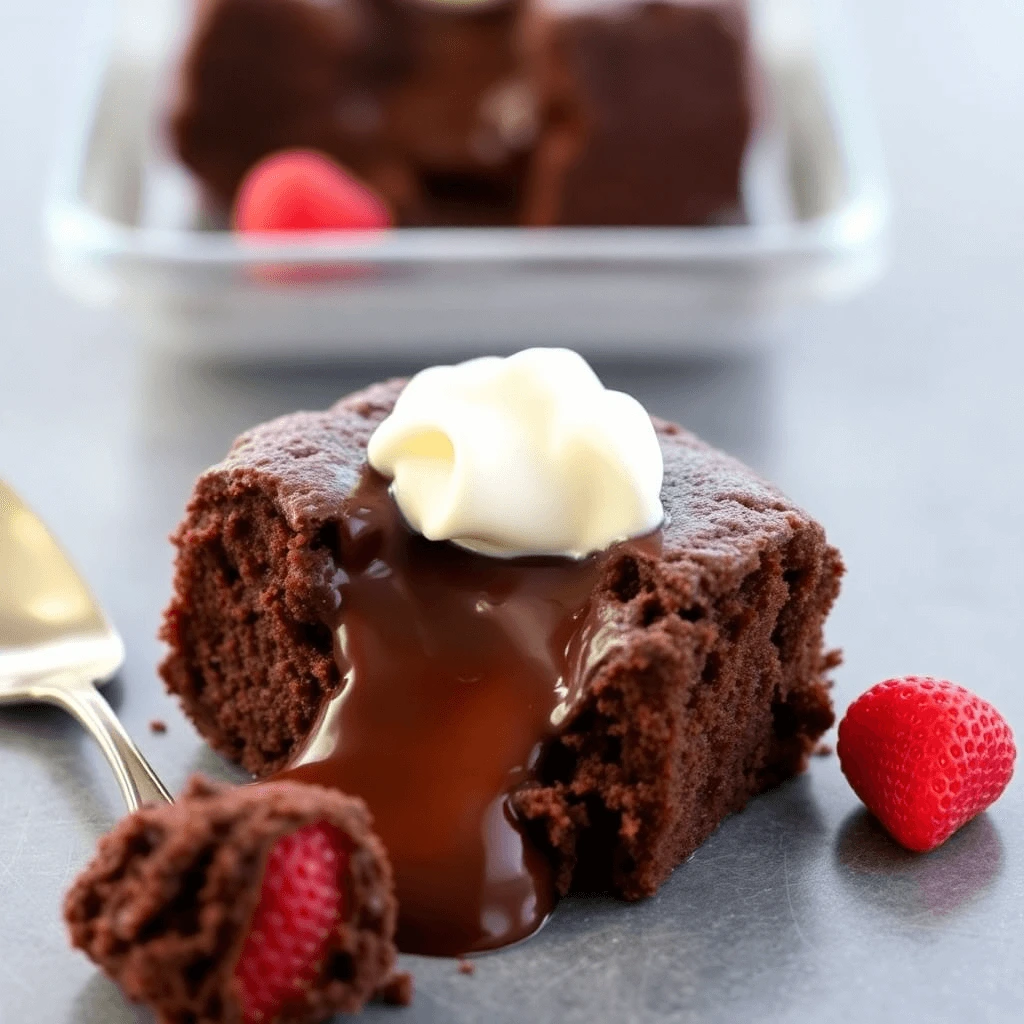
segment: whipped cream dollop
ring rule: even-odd
[[[368,458],[374,469],[393,480],[391,492],[409,525],[430,540],[448,540],[473,551],[493,556],[557,555],[578,558],[656,529],[664,519],[660,496],[663,473],[662,453],[650,417],[634,397],[606,388],[581,356],[564,348],[532,348],[506,358],[483,357],[456,365],[430,367],[412,378],[369,441]]]

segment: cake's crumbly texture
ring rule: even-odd
[[[823,646],[823,622],[838,592],[843,563],[817,523],[737,461],[716,451],[674,424],[656,421],[665,462],[663,548],[660,558],[613,558],[593,598],[609,630],[605,653],[582,683],[582,696],[543,753],[535,781],[515,794],[515,807],[557,861],[560,887],[610,888],[629,899],[649,895],[720,823],[757,793],[799,772],[833,719],[827,675],[839,658]],[[174,594],[161,635],[171,648],[161,670],[167,684],[212,746],[260,776],[285,766],[340,683],[328,621],[336,612],[339,557],[330,538],[365,465],[366,442],[401,390],[402,381],[391,381],[346,398],[326,413],[294,413],[241,435],[226,459],[199,478],[184,521],[173,538],[178,551]]]
[[[312,1024],[338,1012],[354,1012],[376,993],[412,989],[394,973],[396,953],[393,940],[397,911],[389,863],[361,801],[330,790],[290,782],[230,788],[195,775],[174,805],[150,805],[128,816],[100,840],[95,857],[70,888],[63,908],[72,944],[86,953],[133,1000],[149,1005],[161,1024],[241,1024],[242,1011],[233,971],[260,893],[264,867],[271,848],[278,839],[314,822],[325,821],[337,829],[348,851],[347,910],[330,937],[319,975],[300,1000],[287,1003],[279,1019],[294,1024]]]

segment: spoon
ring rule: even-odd
[[[36,702],[55,704],[72,714],[97,741],[113,770],[130,812],[149,802],[171,802],[170,795],[127,734],[108,703],[96,688],[96,682],[109,680],[123,664],[125,652],[121,638],[45,526],[4,481],[0,480],[0,705]]]

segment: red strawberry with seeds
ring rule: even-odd
[[[334,828],[322,822],[309,825],[278,840],[270,851],[257,904],[234,973],[239,987],[245,1024],[271,1022],[289,1000],[295,998],[318,974],[329,937],[345,912],[342,882],[347,870],[347,855]]]
[[[291,150],[274,154],[260,161],[248,171],[237,194],[232,217],[233,228],[242,232],[314,231],[323,230],[370,230],[387,228],[392,220],[384,201],[341,166],[322,154],[306,150]]]
[[[924,677],[909,676],[885,681],[871,688],[850,706],[839,727],[838,752],[841,767],[853,789],[895,840],[911,851],[923,852],[936,848],[967,822],[988,807],[1002,794],[1012,775],[1016,751],[1010,727],[994,707],[970,691],[951,682]]]

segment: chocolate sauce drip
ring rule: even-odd
[[[544,742],[554,733],[591,660],[591,643],[602,631],[592,595],[607,560],[624,547],[653,544],[649,538],[580,561],[552,558],[495,559],[473,554],[446,543],[429,542],[409,529],[388,492],[388,480],[367,470],[338,526],[340,611],[328,623],[335,632],[336,654],[345,682],[294,765],[278,776],[331,786],[365,799],[394,867],[399,905],[398,947],[405,952],[453,955],[494,948],[525,938],[541,926],[556,902],[552,871],[544,855],[532,845],[509,808],[508,795],[530,777]]]

